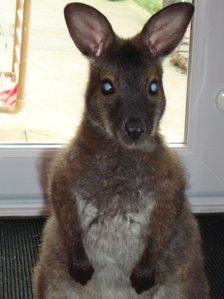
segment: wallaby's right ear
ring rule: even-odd
[[[74,42],[80,51],[85,55],[92,58],[96,58],[101,55],[103,51],[113,40],[115,36],[111,25],[105,16],[93,7],[84,4],[78,3],[71,3],[65,6],[64,12],[66,23],[70,34]]]
[[[168,55],[178,44],[183,37],[189,23],[192,17],[194,11],[194,7],[189,3],[181,3],[181,2],[169,6],[163,9],[152,16],[145,25],[140,35],[148,47],[152,55],[156,57]]]

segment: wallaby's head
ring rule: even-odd
[[[159,127],[159,123],[164,111],[166,102],[162,83],[162,77],[161,58],[173,51],[182,38],[191,19],[194,9],[191,4],[183,3],[174,4],[153,15],[144,26],[141,32],[131,39],[124,40],[116,36],[107,18],[93,7],[79,3],[70,3],[65,8],[65,17],[69,32],[74,42],[80,51],[90,59],[90,75],[86,97],[86,111],[85,116],[88,117],[92,124],[104,130],[106,134],[129,147],[142,147],[149,143],[155,135]]]

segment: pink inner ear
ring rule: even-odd
[[[158,44],[157,39],[158,37],[155,33],[153,34],[149,37],[149,48],[152,55],[155,56],[157,54],[159,49],[158,48]]]
[[[103,50],[103,42],[99,42],[101,43],[96,43],[95,45],[93,44],[91,45],[91,49],[93,53],[93,55],[95,58],[99,57]]]
[[[156,56],[158,52],[156,47],[152,46],[154,45],[149,45],[149,49],[151,54],[154,56]]]
[[[158,34],[155,33],[150,36],[149,41],[149,47],[150,51],[153,56],[157,55],[162,49],[163,47],[163,40],[161,40],[160,33],[158,30]]]
[[[183,4],[179,3],[164,9],[160,12],[151,17],[144,27],[142,32],[144,40],[147,44],[153,56],[163,55],[167,55],[174,50],[175,47],[177,46],[184,34],[190,21],[193,11],[192,6],[187,4]]]
[[[149,45],[150,51],[152,54],[153,55],[162,54],[162,53],[167,51],[170,47],[172,51],[172,44],[174,44],[173,48],[174,47],[176,46],[175,39],[180,35],[176,33],[175,30],[176,29],[172,30],[172,26],[167,25],[163,25],[154,32],[153,32],[149,38]]]
[[[105,32],[103,32],[101,28],[97,22],[93,22],[95,23],[90,27],[89,25],[89,32],[90,30],[89,37],[90,35],[90,40],[92,40],[92,42],[90,45],[90,47],[92,51],[93,55],[95,58],[99,57],[103,50],[103,44],[105,37]]]
[[[105,48],[114,40],[115,36],[111,25],[105,16],[98,11],[94,8],[90,6],[84,4],[78,3],[69,3],[65,8],[65,17],[69,32],[74,42],[78,48],[82,53],[88,57],[95,58],[101,55]]]
[[[158,54],[159,53],[167,49],[165,48],[169,46],[169,41],[166,40],[169,40],[170,36],[151,36],[149,39],[149,44],[150,52],[151,52],[153,56]],[[166,47],[165,46],[166,44]]]

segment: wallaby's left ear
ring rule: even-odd
[[[66,23],[70,34],[73,40],[77,47],[82,53],[88,57],[92,58],[96,58],[100,56],[105,48],[106,48],[111,44],[115,37],[112,27],[108,20],[104,15],[94,8],[88,5],[80,3],[71,3],[66,5],[64,12]]]
[[[173,51],[183,37],[183,36],[192,17],[194,10],[193,4],[185,3],[178,3],[167,7],[163,9],[151,17],[145,25],[140,35],[146,44],[147,44],[152,55],[156,57],[166,55]]]

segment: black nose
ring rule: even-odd
[[[144,132],[144,125],[141,120],[136,119],[132,119],[127,122],[126,123],[124,128],[125,132],[131,139],[136,140],[140,138],[140,137]]]

